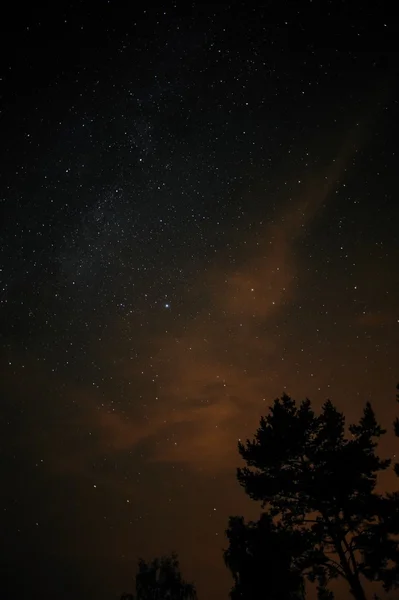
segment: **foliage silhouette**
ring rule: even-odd
[[[280,523],[276,525],[269,513],[263,513],[258,522],[245,523],[243,517],[230,517],[229,526],[226,532],[230,547],[224,553],[224,559],[233,576],[234,586],[230,594],[231,600],[258,598],[267,594],[268,600],[303,600],[305,596],[304,579],[296,560],[300,558],[308,546],[308,540],[301,532],[289,530]]]
[[[196,600],[197,596],[194,584],[185,582],[181,575],[178,557],[174,552],[169,556],[160,557],[148,562],[140,558],[138,562],[138,569],[135,580],[136,595],[128,594],[123,594],[120,600]]]
[[[274,520],[287,532],[297,535],[304,545],[299,556],[294,556],[291,565],[284,559],[278,569],[291,577],[298,570],[311,581],[318,583],[319,598],[330,598],[327,587],[330,579],[340,577],[347,581],[352,595],[357,600],[366,600],[361,576],[383,581],[382,573],[366,564],[372,558],[369,542],[387,509],[387,500],[375,492],[377,474],[390,466],[390,460],[380,460],[375,451],[378,438],[385,433],[377,422],[371,405],[367,403],[358,424],[350,425],[347,435],[344,415],[328,400],[318,416],[314,413],[310,400],[306,400],[298,404],[285,394],[270,407],[269,414],[261,419],[259,428],[253,440],[239,445],[239,452],[248,466],[237,470],[238,481],[252,499],[260,501]],[[267,538],[270,545],[277,530],[270,526]],[[272,549],[262,551],[273,560]],[[397,548],[384,547],[384,552],[392,553]],[[238,546],[235,539],[230,545],[230,550]],[[244,544],[248,532],[243,530]]]
[[[380,500],[380,504],[379,517],[376,523],[372,525],[369,531],[364,533],[361,541],[363,545],[364,565],[364,569],[369,579],[382,581],[384,586],[385,590],[389,591],[393,588],[399,588],[399,549],[398,545],[399,527],[399,492],[385,494]],[[395,436],[399,438],[399,418],[394,419],[393,428]],[[399,463],[395,463],[394,468],[395,474],[399,477]],[[399,393],[397,393],[396,400],[399,404]],[[399,392],[399,383],[396,388]]]

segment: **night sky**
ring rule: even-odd
[[[396,413],[395,387],[399,379],[399,212],[398,189],[399,89],[393,16],[379,9],[372,15],[344,2],[298,2],[267,3],[267,9],[244,4],[165,3],[159,11],[143,5],[119,9],[112,3],[54,3],[54,9],[40,4],[26,14],[19,5],[1,24],[0,219],[1,382],[0,459],[1,598],[114,599],[131,589],[137,556],[149,558],[177,550],[185,577],[196,582],[200,599],[226,599],[232,580],[222,561],[228,515],[259,516],[260,506],[248,500],[234,477],[240,462],[236,440],[252,435],[271,401],[285,391],[300,400],[307,396],[318,406],[329,397],[351,419],[357,419],[365,401],[371,400],[381,422],[389,428]],[[382,450],[391,456],[397,443],[389,434]],[[385,487],[396,486],[393,476],[386,477]]]

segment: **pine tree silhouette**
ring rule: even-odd
[[[391,461],[380,459],[376,453],[377,441],[385,432],[377,422],[371,405],[366,403],[360,422],[349,426],[349,434],[346,434],[344,415],[328,400],[318,416],[314,413],[310,400],[306,400],[298,404],[285,394],[270,407],[269,414],[262,418],[254,439],[239,444],[239,452],[248,466],[237,470],[238,481],[253,500],[259,501],[283,531],[298,535],[304,546],[298,556],[292,555],[291,565],[283,558],[278,568],[287,578],[298,571],[318,584],[320,598],[330,597],[327,587],[330,579],[340,577],[347,581],[352,595],[357,600],[365,600],[362,576],[377,580],[379,574],[371,570],[365,559],[368,551],[365,541],[373,536],[385,509],[384,500],[375,490],[378,473],[388,468]],[[277,532],[269,525],[269,543]],[[269,550],[269,560],[273,560]]]

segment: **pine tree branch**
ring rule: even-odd
[[[330,565],[332,566],[328,565],[327,564],[328,568],[334,569],[334,572],[335,570],[337,574],[344,578],[346,578],[346,577],[341,565],[336,561],[333,559],[328,557],[328,562],[333,564]],[[329,554],[326,552],[324,552],[325,555]]]
[[[352,568],[354,572],[357,577],[359,576],[359,571],[356,559],[355,558],[353,550],[344,535],[342,541],[346,549],[346,552],[348,552],[350,557],[349,562],[352,563]]]

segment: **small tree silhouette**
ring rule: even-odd
[[[194,584],[185,582],[182,577],[177,554],[173,553],[171,555],[153,559],[150,563],[142,559],[138,560],[138,569],[135,580],[136,588],[136,594],[135,598],[132,594],[123,594],[120,600],[196,600],[197,596]]]

